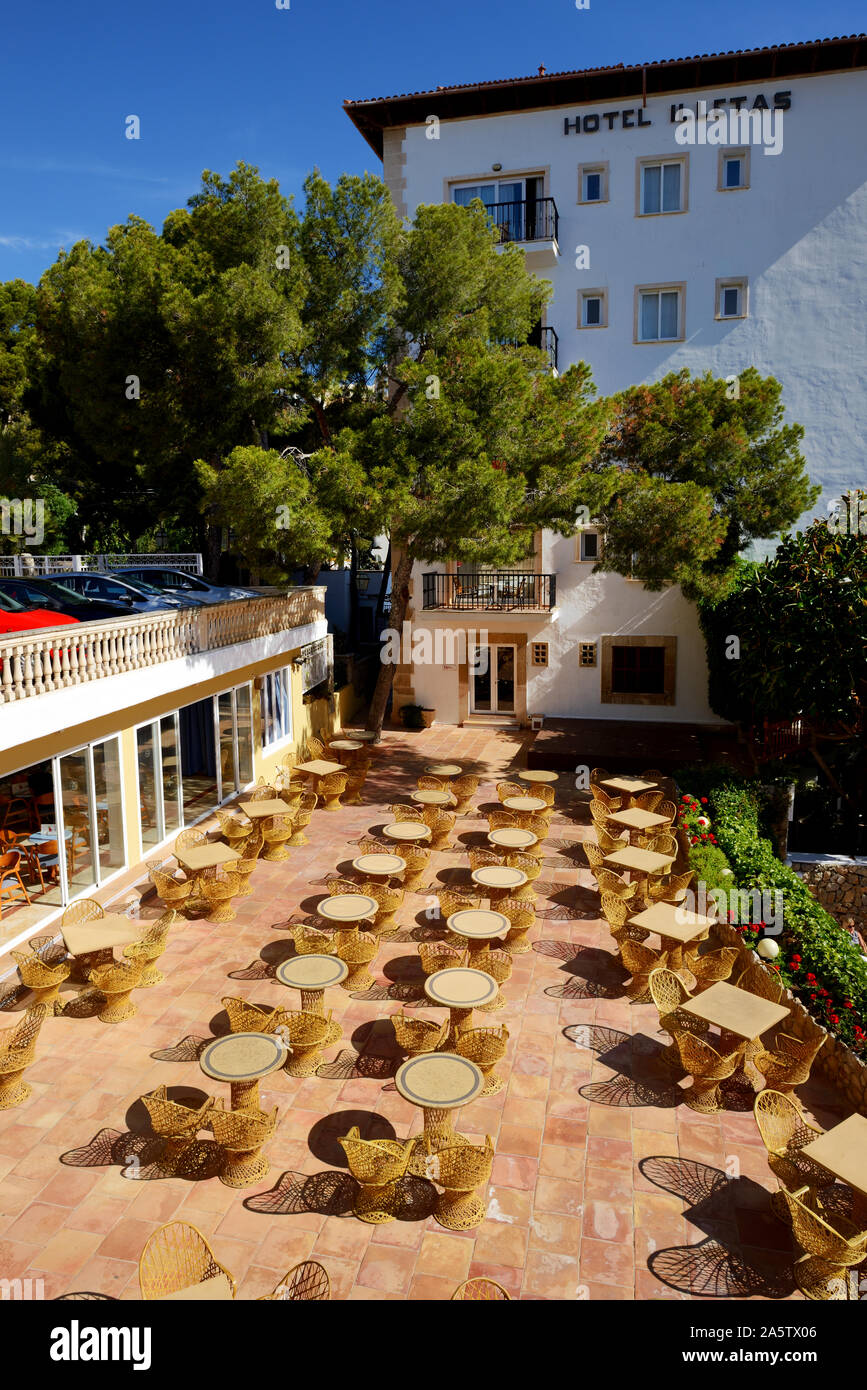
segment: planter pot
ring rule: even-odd
[[[433,725],[436,715],[436,709],[422,709],[421,714],[422,723],[425,728],[429,728]]]

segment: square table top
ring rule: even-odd
[[[636,778],[622,777],[613,777],[601,781],[601,786],[624,792],[630,795],[637,795],[645,791],[653,790],[657,787],[657,783]]]
[[[610,813],[608,820],[635,830],[642,830],[664,825],[670,824],[669,818],[636,807],[632,807],[622,811]]]
[[[295,770],[308,773],[314,776],[321,777],[333,773],[346,771],[341,764],[322,759],[315,759],[308,762],[297,764]]]
[[[685,1011],[728,1032],[749,1040],[757,1038],[788,1015],[790,1007],[775,1003],[723,981],[714,984],[694,999],[684,1002],[680,1007]]]
[[[867,1117],[860,1114],[854,1114],[805,1146],[802,1152],[861,1193],[867,1195]]]
[[[291,814],[291,808],[280,798],[272,798],[253,801],[246,801],[239,803],[240,808],[250,819],[262,818],[271,816]]]
[[[627,869],[643,873],[651,873],[661,871],[674,862],[674,856],[661,854],[656,852],[634,847],[624,849],[613,852],[605,857],[605,864]]]
[[[657,902],[629,919],[630,924],[638,925],[669,939],[686,943],[703,935],[713,923],[714,919],[701,914],[693,913],[666,902]]]
[[[194,846],[184,850],[175,850],[175,857],[187,868],[193,871],[197,871],[218,866],[229,862],[238,861],[241,857],[239,852],[227,845],[220,842],[213,842]]]
[[[106,912],[103,917],[61,927],[61,934],[68,949],[72,955],[79,955],[94,951],[128,945],[138,941],[147,929],[149,923],[139,919],[132,919],[123,914]]]

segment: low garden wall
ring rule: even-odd
[[[789,861],[794,870],[810,889],[822,907],[844,926],[855,926],[863,932],[867,926],[867,859],[841,856],[823,856],[808,854],[791,854]]]

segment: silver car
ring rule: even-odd
[[[232,585],[228,586],[212,584],[201,576],[162,567],[126,567],[114,571],[115,576],[133,584],[147,583],[188,603],[197,601],[209,604],[262,596],[255,590],[244,586]]]
[[[81,572],[64,572],[53,576],[66,587],[88,599],[109,602],[124,606],[131,612],[150,612],[184,607],[184,601],[149,584],[120,578],[112,574]],[[201,600],[190,598],[185,604],[200,604]]]

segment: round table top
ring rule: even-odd
[[[462,771],[461,765],[450,763],[443,763],[426,766],[425,772],[431,775],[445,777],[453,777],[459,775]]]
[[[375,914],[380,909],[376,899],[361,893],[344,893],[325,898],[317,904],[316,912],[319,916],[336,921],[359,921]]]
[[[521,870],[505,866],[495,866],[491,865],[472,871],[471,877],[474,882],[482,887],[502,889],[518,888],[524,886],[528,882],[527,875]]]
[[[335,749],[343,751],[356,751],[364,745],[361,742],[347,739],[341,739],[337,740],[333,740],[328,744],[329,749]]]
[[[454,804],[455,798],[451,793],[443,790],[424,789],[411,792],[411,799],[418,804],[440,806]]]
[[[273,1035],[255,1032],[240,1032],[216,1039],[205,1048],[199,1059],[200,1068],[208,1077],[226,1082],[251,1081],[262,1078],[282,1066],[286,1060],[287,1052],[281,1040]]]
[[[318,990],[339,983],[349,975],[349,967],[344,961],[335,956],[319,954],[308,954],[290,958],[277,967],[276,977],[283,985],[305,990]]]
[[[534,783],[555,783],[558,779],[558,774],[553,771],[549,771],[538,769],[525,769],[517,773],[519,780]]]
[[[466,1104],[478,1096],[484,1085],[485,1079],[480,1069],[467,1059],[448,1053],[429,1053],[411,1058],[402,1064],[395,1075],[395,1085],[398,1093],[411,1103],[429,1109],[452,1109]]]
[[[502,804],[509,810],[524,813],[531,813],[547,809],[547,804],[542,798],[530,796],[518,797],[507,797]]]
[[[450,915],[447,920],[448,927],[458,935],[473,940],[485,940],[505,935],[510,929],[511,923],[505,915],[494,910],[476,909],[462,909]]]
[[[389,876],[398,874],[404,871],[406,867],[406,861],[398,855],[379,853],[368,853],[358,857],[352,861],[352,867],[362,874],[374,876]]]
[[[536,843],[538,838],[533,832],[515,827],[504,827],[489,832],[488,837],[489,842],[496,845],[514,849],[521,849],[528,848]]]
[[[470,1009],[492,1001],[497,996],[498,988],[496,981],[485,972],[467,967],[453,967],[431,974],[425,981],[425,993],[432,1002],[450,1007]]]
[[[351,730],[351,740],[366,743],[374,742],[377,737],[376,732],[369,730]]]
[[[425,840],[431,838],[431,829],[423,823],[415,821],[397,822],[385,826],[382,833],[387,838],[398,841],[404,840],[408,841]]]

